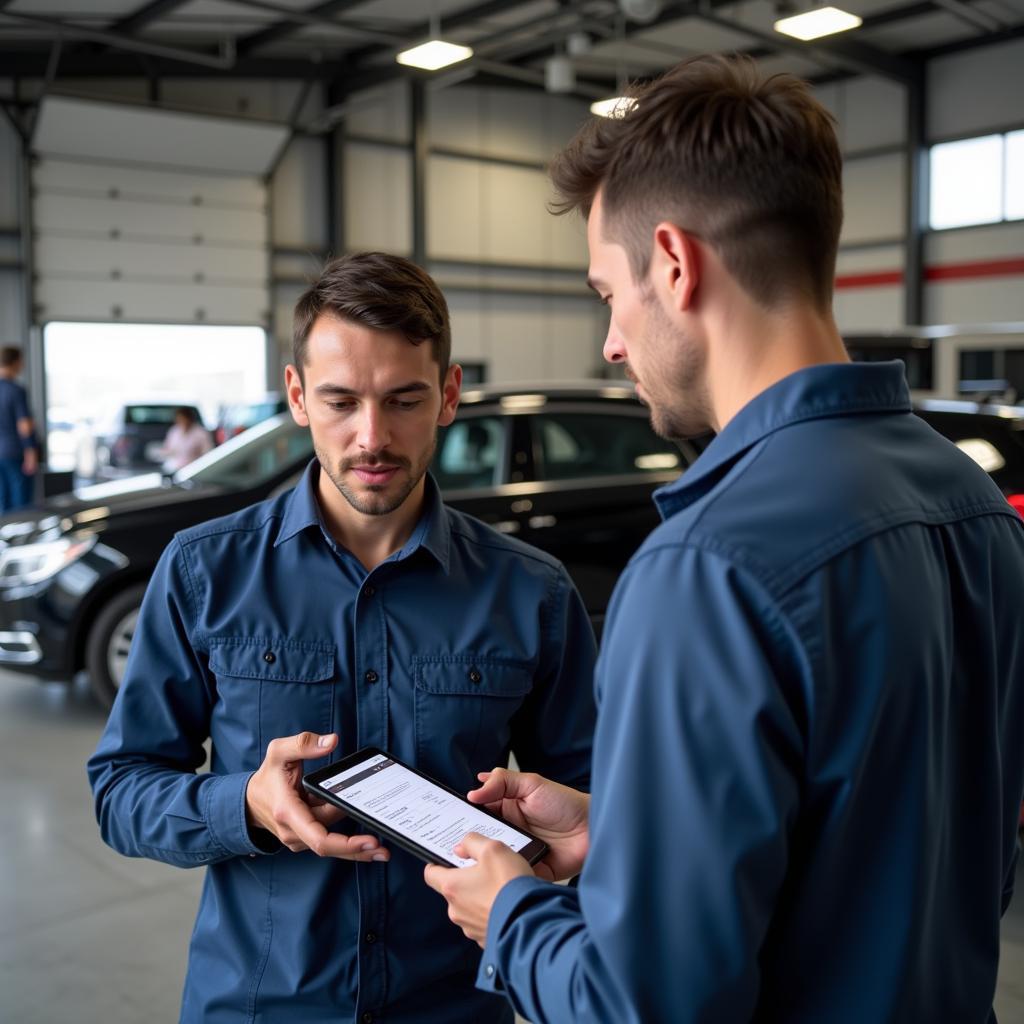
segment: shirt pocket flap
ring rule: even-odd
[[[533,685],[533,670],[531,664],[480,658],[467,655],[446,657],[417,657],[413,659],[415,684],[418,690],[433,694],[508,697],[521,697],[529,693]]]
[[[316,682],[333,680],[335,672],[335,655],[332,647],[303,641],[250,638],[221,638],[210,641],[210,669],[219,676],[283,682]]]

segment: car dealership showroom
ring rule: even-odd
[[[1024,1024],[1024,573],[1024,0],[528,0],[0,0],[0,1006],[4,1024],[207,1022],[733,1024]]]

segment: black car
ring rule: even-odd
[[[987,471],[1016,510],[1024,517],[1024,407],[972,401],[927,399],[915,402],[915,412],[936,430],[953,442]]]
[[[158,451],[175,419],[177,409],[189,409],[198,424],[204,423],[198,409],[193,405],[162,402],[140,402],[121,405],[109,421],[96,432],[93,441],[93,458],[91,466],[80,465],[78,469],[81,475],[102,479],[115,479],[142,472],[150,472],[161,465],[162,457]]]
[[[285,414],[260,423],[184,468],[169,480],[152,473],[46,500],[41,507],[0,519],[0,665],[48,679],[68,680],[85,667],[100,700],[109,704],[121,679],[144,590],[160,554],[176,531],[239,509],[294,485],[312,454],[311,437]],[[473,389],[464,393],[458,419],[440,434],[432,469],[448,502],[499,529],[550,552],[563,561],[578,585],[596,627],[600,626],[614,583],[632,553],[658,520],[650,492],[675,478],[697,455],[696,445],[675,445],[656,436],[631,386],[591,384]]]

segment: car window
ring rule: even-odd
[[[272,478],[294,464],[313,457],[312,441],[308,429],[297,426],[290,417],[283,415],[264,422],[213,450],[180,471],[174,478],[179,481],[195,480],[202,483],[241,488],[252,487]]]
[[[639,475],[681,469],[684,463],[679,449],[671,442],[656,436],[646,417],[585,413],[537,414],[533,419],[538,452],[537,478],[543,480],[562,480],[601,476]]]
[[[168,405],[130,405],[125,408],[125,421],[129,424],[138,425],[159,424],[168,426],[174,422],[176,411],[180,406]]]
[[[504,450],[504,430],[501,416],[480,416],[456,421],[439,435],[438,450],[431,469],[440,487],[444,491],[490,486],[498,482]]]

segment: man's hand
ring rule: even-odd
[[[499,768],[477,775],[483,785],[468,794],[470,802],[483,805],[510,823],[530,832],[548,844],[550,852],[534,869],[538,876],[550,880],[564,880],[579,874],[588,850],[589,841],[588,822],[590,796],[569,787],[550,781],[535,773],[522,773]]]
[[[372,835],[347,836],[328,832],[327,827],[345,817],[344,812],[330,804],[314,800],[305,794],[302,787],[303,760],[322,758],[337,746],[337,734],[321,735],[306,732],[295,736],[272,740],[268,745],[265,761],[249,780],[246,792],[246,812],[250,826],[264,829],[275,835],[292,853],[309,849],[318,855],[358,861],[387,861],[390,855]]]
[[[29,448],[24,450],[23,456],[22,471],[26,476],[32,476],[37,472],[38,466],[38,451],[34,448]]]
[[[471,939],[483,948],[485,942],[490,911],[499,892],[506,883],[514,878],[533,874],[529,863],[502,842],[486,838],[476,833],[470,833],[453,849],[458,856],[475,859],[476,865],[464,868],[447,868],[436,865],[427,865],[424,874],[426,883],[445,898],[449,905],[449,918]]]

